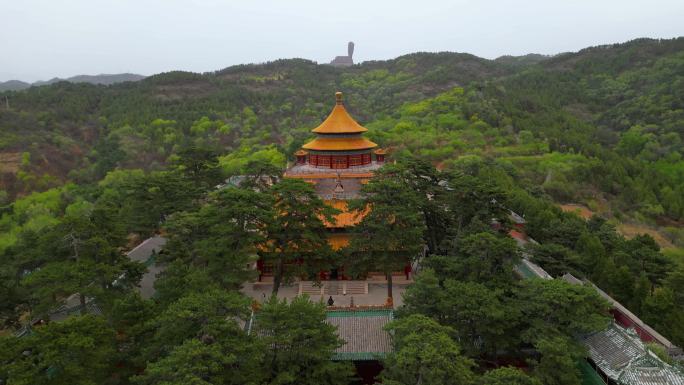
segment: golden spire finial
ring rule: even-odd
[[[343,96],[342,92],[339,91],[335,93],[336,100],[336,104],[338,105],[342,105],[343,103]]]

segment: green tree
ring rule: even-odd
[[[416,275],[414,283],[408,286],[403,296],[404,305],[397,311],[399,315],[418,313],[442,322],[446,316],[443,312],[443,305],[445,293],[434,270],[430,268],[425,268],[420,274]]]
[[[334,326],[327,323],[324,305],[311,302],[307,296],[296,297],[289,303],[272,296],[257,314],[253,332],[259,336],[264,347],[264,358],[262,371],[265,377],[265,384],[348,384],[352,371],[347,364],[330,361],[333,351],[343,343],[337,336]]]
[[[487,231],[491,230],[492,220],[497,220],[501,231],[505,231],[509,226],[509,219],[510,213],[506,206],[508,197],[500,188],[477,177],[456,172],[449,176],[448,187],[445,198],[448,205],[448,212],[452,216],[449,220],[449,233],[445,242],[442,246],[444,252],[454,249],[454,244],[458,244],[458,240],[465,234]]]
[[[484,385],[543,385],[538,379],[525,374],[522,370],[511,367],[503,367],[487,371],[479,380],[477,384]]]
[[[266,239],[262,246],[261,254],[266,262],[272,264],[274,273],[273,296],[277,295],[279,289],[282,284],[301,274],[307,272],[300,269],[308,269],[308,273],[312,275],[324,269],[329,268],[331,252],[327,239],[327,232],[323,220],[332,221],[337,210],[325,204],[308,183],[298,179],[284,178],[268,190],[272,197],[273,207],[272,215],[266,226]]]
[[[441,279],[449,277],[464,281],[468,281],[482,283],[490,287],[500,287],[512,284],[516,279],[512,267],[520,260],[520,251],[515,241],[506,235],[495,234],[490,232],[483,232],[465,235],[458,245],[449,255],[441,256],[432,256],[426,260],[426,265],[434,269]]]
[[[193,293],[201,293],[213,289],[218,289],[219,285],[203,268],[190,265],[181,259],[176,259],[166,265],[165,269],[159,273],[157,279],[154,284],[155,290],[154,298],[156,302],[165,307],[186,295]]]
[[[215,150],[209,148],[194,146],[188,146],[178,151],[173,164],[180,173],[191,182],[190,186],[203,192],[207,191],[223,181],[223,177],[222,171],[219,167],[217,158],[218,154]]]
[[[85,205],[80,209],[67,212],[61,223],[53,230],[61,237],[60,242],[51,245],[52,259],[29,274],[24,279],[24,284],[31,288],[38,304],[38,312],[46,312],[58,301],[73,294],[78,294],[82,314],[86,312],[86,302],[88,297],[96,299],[101,306],[108,305],[115,296],[135,288],[145,269],[141,263],[132,261],[121,252],[120,245],[122,243],[118,223],[109,221],[111,211],[108,207]]]
[[[34,330],[33,334],[20,338],[12,336],[4,337],[0,340],[0,378],[4,378],[9,385],[45,385],[49,384],[66,385],[97,385],[105,383],[112,373],[116,363],[117,351],[115,332],[102,317],[91,315],[71,317],[62,322],[52,323]]]
[[[455,330],[464,349],[473,357],[485,355],[496,358],[497,351],[515,348],[519,340],[516,336],[516,327],[519,323],[520,312],[518,308],[499,298],[503,296],[502,291],[488,289],[485,285],[473,282],[463,282],[449,279],[444,282],[444,291],[441,307],[443,315],[443,324],[450,326]]]
[[[644,301],[642,309],[644,321],[657,330],[661,330],[666,331],[668,337],[678,344],[684,341],[684,309],[676,304],[676,294],[669,288],[660,288],[655,290],[653,294]]]
[[[577,366],[578,360],[583,358],[583,351],[574,343],[569,341],[569,337],[555,337],[541,339],[534,345],[541,356],[540,360],[534,363],[534,374],[544,385],[575,385],[580,384],[580,372]]]
[[[265,243],[265,228],[274,215],[271,205],[271,196],[250,190],[230,187],[211,193],[206,202],[198,211],[174,214],[165,225],[169,238],[166,254],[162,258],[166,260],[180,259],[188,264],[205,269],[212,279],[221,286],[227,289],[239,288],[243,283],[253,277],[254,272],[250,265],[257,259],[257,248]]]
[[[386,275],[388,286],[388,298],[392,299],[392,273],[403,269],[406,264],[419,257],[424,248],[423,236],[425,229],[425,224],[418,199],[405,180],[400,179],[397,175],[380,173],[362,188],[364,199],[353,201],[349,207],[363,217],[360,223],[354,227],[354,234],[349,248],[354,253],[352,271],[381,271]]]
[[[214,289],[209,289],[203,292],[190,293],[170,305],[156,317],[145,324],[145,329],[142,333],[147,335],[143,343],[142,355],[143,361],[155,361],[167,355],[174,347],[182,345],[186,340],[195,338],[204,342],[219,341],[235,341],[239,342],[246,337],[237,320],[247,320],[249,299],[236,292]]]
[[[106,173],[115,168],[119,163],[125,159],[126,155],[120,146],[120,138],[115,134],[111,135],[102,135],[99,140],[95,144],[89,156],[93,162],[94,173],[96,178],[100,179],[104,177]]]
[[[428,162],[415,156],[401,161],[395,165],[385,165],[381,171],[382,177],[391,177],[402,181],[415,195],[415,199],[422,214],[425,225],[424,239],[431,253],[435,253],[447,234],[447,229],[449,225],[449,212],[446,200],[449,192],[446,182],[448,175],[444,175]]]
[[[147,385],[163,384],[168,385],[184,385],[188,384],[199,385],[255,385],[260,384],[263,375],[259,368],[262,353],[259,346],[246,338],[238,345],[234,341],[230,344],[225,341],[203,341],[196,339],[189,339],[179,346],[174,348],[167,356],[155,362],[150,363],[143,374],[133,378],[134,384]]]
[[[495,360],[497,351],[515,349],[520,342],[517,336],[520,319],[520,309],[511,301],[504,297],[502,289],[493,290],[480,283],[459,281],[452,279],[446,279],[440,284],[433,270],[428,268],[418,275],[414,284],[408,287],[404,295],[404,306],[397,312],[400,316],[406,314],[421,314],[431,317],[441,324],[451,327],[468,356]]]
[[[684,263],[680,263],[674,270],[669,273],[667,278],[665,282],[665,286],[669,288],[675,295],[675,301],[679,307],[684,308]]]
[[[144,367],[144,363],[140,359],[142,350],[146,344],[145,324],[155,317],[159,309],[153,301],[142,299],[139,293],[133,292],[124,297],[115,300],[108,315],[112,326],[117,331],[118,354],[119,360],[117,364],[116,375],[118,378],[127,379],[138,373]]]
[[[605,248],[603,246],[599,238],[585,231],[579,238],[575,246],[575,250],[580,254],[584,270],[589,272],[597,270],[597,267],[606,256]]]
[[[643,234],[635,237],[629,240],[625,243],[625,251],[630,254],[636,263],[637,272],[643,271],[646,275],[651,284],[652,289],[659,285],[663,279],[667,276],[668,271],[673,270],[673,265],[671,261],[660,252],[660,248],[656,241],[649,235]]]
[[[98,203],[118,208],[118,222],[123,223],[126,231],[148,236],[158,230],[162,222],[171,214],[178,211],[191,211],[196,209],[200,198],[206,191],[197,187],[191,179],[182,174],[179,170],[150,172],[146,174],[139,170],[125,171],[118,170],[109,173],[99,186],[104,190],[98,198]]]
[[[276,183],[282,175],[282,167],[273,163],[268,160],[258,158],[247,162],[242,170],[243,174],[247,178],[242,183],[241,187],[254,189],[254,190],[263,192],[267,191],[270,186]]]
[[[529,243],[528,248],[531,253],[533,261],[543,267],[547,272],[553,276],[560,276],[568,272],[577,276],[580,271],[579,258],[573,250],[561,245],[551,243],[535,244]]]
[[[608,303],[600,297],[592,287],[581,285],[574,285],[558,279],[552,280],[532,279],[523,281],[515,293],[516,300],[520,307],[524,323],[522,335],[523,340],[533,343],[544,338],[548,339],[560,335],[568,338],[600,330],[606,327],[608,322]]]
[[[462,356],[458,345],[451,337],[453,329],[439,325],[436,321],[421,315],[412,315],[405,318],[399,319],[387,325],[387,329],[393,333],[394,352],[390,354],[385,363],[385,368],[382,374],[382,383],[394,385],[432,384],[436,385],[445,384],[461,384],[465,385],[474,383],[475,377],[471,370],[473,362]]]

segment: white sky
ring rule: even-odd
[[[356,43],[354,58],[356,62],[391,58],[418,51],[445,51],[468,52],[485,58],[532,53],[550,54],[578,50],[587,46],[626,41],[637,37],[670,38],[684,35],[684,0],[483,0],[477,1],[395,0],[90,0],[0,0],[0,81],[15,79],[31,81],[85,74],[132,72],[147,75],[170,70],[212,71],[236,64],[261,62],[282,58],[300,57],[328,63],[334,56],[346,54],[346,43],[351,40]]]

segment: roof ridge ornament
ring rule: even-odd
[[[336,104],[339,105],[343,105],[343,93],[339,91],[338,90],[335,94],[336,100]]]

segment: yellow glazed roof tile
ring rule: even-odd
[[[362,133],[368,130],[355,121],[348,113],[342,101],[342,92],[336,92],[336,104],[329,116],[317,127],[311,131],[315,133],[341,134],[350,133]]]
[[[360,213],[349,210],[347,201],[339,200],[325,200],[326,204],[339,210],[341,212],[334,216],[334,222],[330,222],[324,219],[324,224],[329,228],[342,228],[354,226],[361,222],[361,221],[368,213],[367,209]]]

